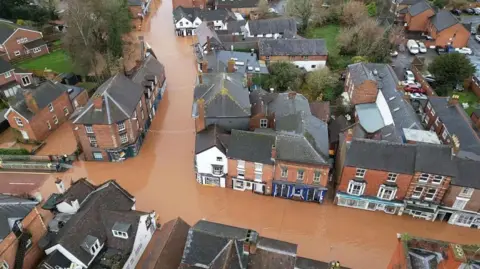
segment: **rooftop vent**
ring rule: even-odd
[[[400,110],[400,108],[398,107],[392,110],[395,112]]]
[[[260,68],[259,67],[255,67],[255,72],[260,72]]]
[[[393,100],[397,97],[393,96],[389,98],[389,101]]]

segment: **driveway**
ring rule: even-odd
[[[392,67],[394,70],[399,80],[405,80],[404,74],[405,68],[409,69],[414,58],[414,55],[411,55],[408,51],[402,52],[399,51],[399,55],[396,57],[392,59]],[[432,49],[428,49],[426,54],[417,54],[417,56],[424,57],[427,59],[427,62],[431,62],[434,58],[438,56],[436,52]]]

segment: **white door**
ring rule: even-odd
[[[29,138],[28,133],[26,131],[22,130],[21,133],[24,140],[28,140]]]
[[[263,184],[258,183],[254,183],[255,187],[254,191],[259,193],[263,193]]]
[[[225,188],[225,178],[220,178],[220,187]]]

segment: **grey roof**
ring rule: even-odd
[[[383,118],[380,111],[375,103],[368,103],[366,104],[359,104],[355,106],[355,110],[358,116],[360,125],[369,133],[374,133],[379,130],[385,126]]]
[[[112,229],[112,230],[116,231],[125,232],[125,233],[129,232],[129,231],[132,226],[130,223],[120,222],[122,221],[116,221],[113,226]]]
[[[235,19],[235,15],[229,10],[225,8],[218,8],[220,9],[208,10],[204,10],[200,11],[199,17],[204,21],[234,21]]]
[[[256,53],[241,52],[235,51],[218,50],[213,52],[205,56],[208,62],[208,71],[219,72],[227,72],[228,63],[230,59],[234,59],[236,63],[235,67],[235,71],[242,74],[247,73],[268,74],[269,72],[267,67],[265,63],[258,60]]]
[[[156,76],[158,81],[159,81],[160,85],[162,85],[165,78],[165,69],[164,65],[157,60],[154,56],[150,54],[150,55],[145,58],[141,65],[135,72],[131,78],[133,82],[134,82],[140,85],[145,81],[147,81],[149,76]]]
[[[297,257],[295,263],[295,268],[298,269],[331,269],[331,267],[330,263],[314,260],[311,259],[298,256]],[[340,268],[345,269],[347,268],[342,266],[343,267]]]
[[[452,180],[450,184],[463,187],[468,187],[477,189],[480,189],[480,181],[478,178],[480,171],[480,162],[456,157],[455,160],[457,170],[457,174]]]
[[[425,1],[421,1],[413,5],[411,5],[408,9],[408,13],[412,16],[416,16],[431,8],[429,4]]]
[[[328,53],[325,41],[324,39],[261,39],[259,42],[259,52],[260,56],[326,56]]]
[[[376,81],[376,80],[371,70],[368,69],[364,63],[355,63],[357,64],[352,64],[347,67],[348,71],[350,74],[351,79],[354,85],[357,86],[362,84],[367,80]]]
[[[306,113],[306,115],[311,115],[310,106],[306,97],[301,94],[293,92],[285,92],[283,93],[279,93],[267,94],[271,101],[268,104],[268,113],[274,113],[275,117],[279,117],[297,113],[298,112],[302,111]]]
[[[84,178],[82,178],[72,183],[71,185],[65,193],[61,194],[61,197],[57,198],[56,202],[57,204],[62,202],[65,201],[71,203],[69,202],[77,200],[80,205],[86,198],[89,194],[95,190],[95,186],[90,183],[89,181]]]
[[[202,46],[206,45],[209,38],[210,38],[210,42],[214,43],[214,45],[221,46],[222,42],[215,31],[212,26],[209,26],[207,22],[202,22],[196,29],[195,31],[197,36],[198,43]]]
[[[391,142],[396,142],[400,143],[404,142],[403,136],[404,132],[403,134],[394,124],[389,124],[384,127],[379,131],[380,139],[383,140]],[[406,130],[411,130],[409,129],[403,129]]]
[[[5,21],[1,21],[0,24],[0,44],[1,44],[7,40],[13,33],[18,27],[16,24],[4,22]]]
[[[265,34],[284,33],[288,31],[297,34],[297,24],[294,18],[273,18],[271,19],[255,20],[251,20],[247,22],[250,34],[253,35]]]
[[[259,0],[242,0],[230,1],[216,0],[215,2],[215,6],[218,8],[246,8],[257,7]]]
[[[309,164],[319,164],[323,165],[327,164],[324,159],[307,139],[305,136],[286,134],[278,134],[276,144],[277,155],[276,159],[286,161],[296,162],[300,163]]]
[[[428,99],[440,121],[445,125],[450,135],[455,135],[459,138],[461,151],[470,152],[480,156],[480,138],[472,127],[472,121],[461,106],[460,104],[448,106],[448,99],[444,97],[429,96]]]
[[[55,250],[44,259],[40,264],[38,268],[41,269],[49,269],[54,268],[55,265],[59,266],[59,268],[68,268],[71,266],[72,262],[67,258],[59,251]]]
[[[424,143],[416,144],[415,171],[420,172],[434,174],[439,175],[452,176],[456,176],[456,168],[455,163],[452,159],[452,151],[450,146],[446,145],[428,144]]]
[[[9,195],[4,194],[0,194],[0,242],[11,232],[14,224],[16,220],[20,220],[27,216],[30,212],[38,203],[38,202],[27,199]]]
[[[450,27],[455,25],[459,22],[457,18],[447,10],[441,10],[431,18],[431,22],[437,30],[439,32]]]
[[[57,82],[53,82],[48,80],[36,86],[33,85],[26,88],[22,91],[18,91],[16,96],[12,99],[11,106],[13,108],[24,117],[27,119],[31,119],[34,115],[34,113],[28,109],[25,100],[23,93],[26,91],[31,91],[34,99],[36,102],[40,110],[46,107],[51,103],[61,96],[62,94],[66,93],[68,88],[64,85]]]
[[[143,4],[142,0],[128,0],[127,2],[129,6],[141,6]]]
[[[359,139],[355,138],[350,144],[345,161],[346,166],[358,167],[360,168],[378,170],[404,174],[408,174],[412,175],[414,171],[416,150],[414,145],[410,144],[396,143],[365,139]],[[428,159],[432,164],[436,163],[431,161],[431,156]]]
[[[399,3],[399,4],[404,5],[413,5],[419,2],[420,1],[424,1],[422,0],[400,0]]]
[[[228,134],[220,127],[216,125],[209,125],[207,128],[196,134],[195,147],[195,153],[198,154],[212,147],[216,147],[225,154],[228,146],[227,142],[229,134]]]
[[[242,29],[242,27],[244,27],[246,23],[246,20],[238,20],[236,21],[231,21],[227,22],[227,30],[229,34],[234,33],[239,33],[243,32]]]
[[[185,18],[192,22],[198,17],[201,11],[199,8],[194,7],[190,8],[179,6],[173,10],[173,16],[175,21],[178,21],[182,19],[183,18]]]
[[[39,39],[34,40],[23,44],[24,47],[29,50],[32,49],[42,46],[46,45],[46,43],[43,39],[39,38]]]
[[[245,117],[250,116],[251,113],[250,108],[249,93],[243,84],[243,77],[234,73],[210,73],[208,74],[203,74],[203,83],[196,86],[194,90],[194,98],[195,102],[202,98],[205,102],[205,117]]]
[[[93,98],[90,99],[74,121],[74,123],[85,124],[112,124],[129,119],[132,115],[142,97],[144,90],[143,86],[135,83],[131,80],[121,74],[117,74],[102,84],[95,92],[93,96],[101,96],[103,99],[103,106],[102,110],[95,110],[93,104]]]
[[[232,130],[227,152],[227,157],[234,159],[267,164],[273,164],[272,157],[272,148],[275,144],[275,135],[268,134],[262,133],[245,131],[237,130]]]
[[[2,74],[6,72],[10,71],[15,68],[7,61],[2,58],[0,58],[0,74]]]

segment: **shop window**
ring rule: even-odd
[[[412,194],[412,198],[418,199],[419,198],[422,196],[424,189],[423,187],[416,187],[413,192]]]
[[[281,167],[281,177],[283,177],[283,178],[287,177],[288,173],[288,168],[286,167]]]

